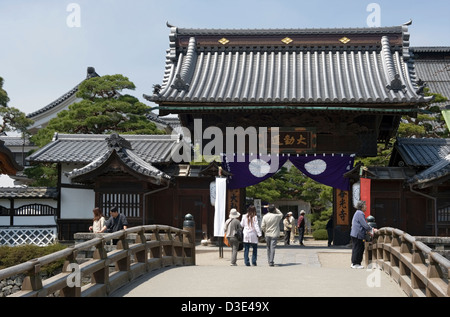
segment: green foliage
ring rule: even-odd
[[[311,214],[305,215],[308,217],[312,224],[312,228],[315,232],[315,230],[325,229],[327,223],[331,216],[333,212],[333,211],[332,207],[330,207],[325,210],[324,210],[320,213]]]
[[[6,91],[3,88],[4,79],[0,76],[0,117],[4,120],[0,128],[0,133],[9,131],[13,130],[21,132],[23,134],[27,134],[27,128],[33,124],[33,120],[26,118],[26,115],[18,109],[7,105],[10,99],[9,98]]]
[[[312,235],[315,240],[327,240],[328,238],[328,234],[326,229],[318,229],[313,232]]]
[[[90,100],[94,101],[100,99],[111,99],[117,96],[122,90],[127,89],[133,90],[137,87],[126,77],[119,74],[114,75],[106,75],[99,77],[95,77],[85,81],[80,84],[77,94],[77,97],[82,98],[86,100]]]
[[[9,98],[6,91],[3,88],[4,81],[2,77],[0,77],[0,106],[6,107],[8,102],[9,102]]]
[[[41,164],[25,169],[24,174],[29,178],[33,181],[28,185],[34,187],[56,187],[58,179],[58,170],[55,164]]]
[[[138,101],[134,96],[118,94],[124,89],[135,89],[134,84],[125,77],[121,75],[107,75],[89,79],[80,84],[77,96],[84,99],[80,102],[70,105],[68,110],[60,111],[56,118],[52,119],[47,126],[32,137],[32,141],[39,146],[43,146],[50,141],[55,132],[61,133],[78,134],[109,134],[114,132],[124,134],[163,134],[164,132],[157,129],[156,125],[147,119],[146,114],[151,110],[148,106]]]
[[[35,245],[22,245],[13,247],[7,246],[0,246],[0,269],[2,269],[22,263],[26,262],[32,259],[41,257],[61,250],[67,247],[60,244],[55,244],[44,247],[40,247]],[[61,268],[64,263],[64,259],[41,267],[41,271],[50,274],[56,270],[56,269]]]
[[[332,201],[332,188],[328,186],[318,183],[304,175],[299,170],[294,167],[289,169],[282,167],[274,176],[258,184],[248,187],[247,188],[247,197],[258,198],[263,201],[272,202],[281,199],[300,199],[311,203],[311,208],[313,212],[317,212],[319,213],[330,205]]]
[[[434,96],[434,100],[429,104],[421,108],[422,113],[418,114],[416,119],[408,116],[403,116],[397,134],[398,137],[434,138],[447,137],[449,136],[449,131],[441,113],[441,109],[434,104],[447,101],[447,98],[437,93],[433,93],[429,91],[429,88],[425,88],[425,96]]]

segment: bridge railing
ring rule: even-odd
[[[437,296],[442,297],[450,297],[450,288],[448,279],[450,267],[450,261],[427,246],[410,235],[398,229],[386,227],[378,230],[374,237],[372,242],[366,242],[365,255],[366,266],[370,263],[374,263],[392,277],[410,297],[433,297]]]
[[[92,239],[51,254],[8,268],[0,270],[0,280],[23,273],[26,275],[22,285],[21,291],[12,294],[13,297],[35,297],[48,296],[58,292],[59,296],[76,297],[106,296],[146,272],[163,267],[174,265],[195,265],[195,240],[194,231],[187,229],[181,229],[163,225],[144,225],[108,234],[91,234],[97,236]],[[41,266],[64,260],[62,272],[48,279],[41,279]],[[86,252],[94,249],[93,257],[79,264],[76,256],[82,252]],[[106,246],[113,242],[117,246],[108,252]],[[89,282],[82,286],[83,277],[90,277]],[[135,235],[134,243],[129,243],[129,235]]]

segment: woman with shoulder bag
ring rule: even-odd
[[[237,230],[242,229],[240,222],[237,218],[239,218],[240,214],[235,208],[234,208],[230,210],[229,219],[226,221],[225,226],[225,233],[230,244],[232,248],[231,262],[231,266],[236,266],[237,254],[239,245],[239,241],[235,236]]]

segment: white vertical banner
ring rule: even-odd
[[[262,212],[261,199],[254,199],[254,205],[256,209],[257,217],[259,226],[261,226],[262,214]]]
[[[216,177],[216,190],[215,205],[214,228],[214,236],[220,237],[224,237],[224,229],[226,210],[226,178],[222,178]]]

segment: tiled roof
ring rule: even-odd
[[[110,136],[106,135],[90,135],[82,134],[78,135],[68,134],[56,134],[54,140],[27,158],[31,162],[45,162],[52,163],[56,162],[63,163],[73,163],[88,164],[102,156],[109,151],[106,139]],[[141,158],[144,162],[151,163],[162,163],[171,161],[171,150],[181,145],[178,135],[120,135],[125,139],[130,142],[133,152]]]
[[[442,178],[446,177],[450,175],[450,154],[449,154],[435,164],[429,168],[410,178],[407,183],[414,186],[421,188],[427,187],[434,182],[435,182]]]
[[[412,50],[414,53],[427,53],[427,57],[422,59],[420,54],[415,58],[415,62],[417,77],[424,81],[429,89],[431,93],[438,93],[449,99],[446,102],[435,104],[439,106],[445,106],[450,104],[450,59],[446,59],[442,56],[450,57],[450,48],[436,47],[424,47],[422,48],[415,48]]]
[[[347,105],[361,107],[361,104],[404,107],[430,101],[418,94],[413,62],[409,54],[409,34],[406,26],[387,28],[317,29],[240,30],[181,29],[172,26],[170,37],[170,46],[166,58],[166,70],[161,87],[151,96],[143,96],[148,100],[160,104],[160,111],[178,105],[186,106],[215,104],[230,105],[290,105],[294,106],[315,105]]]
[[[66,175],[72,179],[86,174],[99,168],[108,161],[108,160],[112,155],[116,155],[122,162],[124,164],[134,171],[145,176],[150,176],[153,180],[153,182],[160,184],[166,182],[171,179],[171,177],[145,161],[134,152],[128,142],[123,142],[123,138],[119,137],[117,134],[113,134],[107,139],[109,150],[89,164],[79,169],[75,169]]]
[[[3,187],[5,188],[0,188],[0,196],[3,198],[57,198],[59,192],[58,192],[57,188],[47,187],[13,187],[9,188]]]
[[[99,77],[99,76],[95,71],[94,67],[89,67],[88,66],[86,79],[85,79],[80,83],[60,97],[46,106],[42,108],[27,115],[27,118],[31,118],[32,119],[36,116],[43,113],[48,111],[56,107],[66,100],[75,95],[78,91],[79,85],[84,81],[91,78],[95,77]]]
[[[24,138],[20,136],[11,136],[1,135],[0,138],[0,140],[4,141],[5,146],[9,147],[28,146],[34,146],[34,144],[28,139],[30,138]]]
[[[405,180],[415,175],[416,173],[414,169],[407,167],[386,167],[374,166],[368,168],[372,176],[371,178],[379,179],[398,180]]]
[[[450,153],[450,139],[441,139],[423,138],[419,139],[413,138],[398,138],[394,148],[400,155],[405,165],[413,167],[426,168],[430,167],[440,162],[441,160],[446,158]]]

